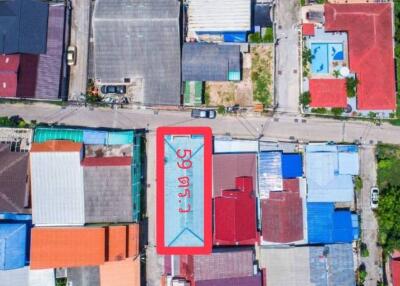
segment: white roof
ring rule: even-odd
[[[252,140],[237,140],[235,139],[217,138],[218,137],[214,138],[214,153],[231,153],[252,152],[258,152],[258,141]]]
[[[39,225],[84,225],[84,198],[83,169],[80,163],[81,159],[81,152],[33,152],[30,154],[31,174],[32,204],[32,219],[34,224]]]
[[[251,28],[251,0],[191,0],[189,4],[188,15],[188,24],[189,34],[192,32],[236,32],[249,31]]]

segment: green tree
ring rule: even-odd
[[[333,71],[333,75],[336,79],[337,78],[340,76],[340,71],[336,69]]]
[[[358,83],[359,85],[359,80],[355,77],[350,77],[346,78],[346,85],[347,95],[350,99],[351,98],[356,96],[356,91]]]
[[[356,176],[354,180],[355,180],[355,189],[358,193],[359,192],[362,190],[363,186],[363,182],[360,176]]]
[[[367,257],[369,256],[369,252],[367,246],[363,241],[360,246],[361,256],[363,257]]]
[[[300,95],[299,100],[300,104],[302,104],[304,106],[308,106],[311,102],[311,96],[310,92],[306,91],[307,92],[304,92]]]

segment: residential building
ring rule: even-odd
[[[31,269],[38,269],[68,267],[95,266],[101,265],[107,262],[119,261],[137,256],[139,247],[139,227],[136,223],[127,225],[100,227],[36,227],[32,229],[30,265]]]
[[[239,81],[241,78],[241,61],[240,46],[234,45],[224,45],[205,43],[184,43],[182,51],[182,81]]]
[[[253,185],[253,177],[235,177],[235,189],[222,190],[222,195],[214,198],[214,244],[219,245],[255,245],[258,241],[258,236],[256,222],[257,222],[256,213],[256,194]]]
[[[94,44],[95,81],[97,85],[108,84],[123,84],[129,87],[133,86],[139,90],[133,95],[134,101],[149,105],[171,105],[175,106],[180,104],[180,37],[179,26],[180,2],[176,0],[152,0],[139,3],[138,1],[132,0],[119,1],[109,0],[100,0],[95,2],[92,24],[93,28]]]

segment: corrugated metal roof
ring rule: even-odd
[[[285,179],[295,178],[298,177],[302,177],[303,173],[303,164],[302,155],[298,153],[283,153],[282,156],[282,177]]]
[[[106,254],[107,258],[107,261],[119,261],[125,259],[127,254],[127,227],[125,226],[111,226],[107,228],[108,234],[108,250]]]
[[[85,286],[100,285],[100,273],[99,266],[95,266],[93,267],[82,267],[68,268],[67,273],[67,281],[72,283],[73,286],[77,285],[78,286]]]
[[[52,141],[47,141],[44,143],[32,143],[31,152],[80,152],[82,148],[82,144],[73,142],[71,141],[58,140],[54,140]]]
[[[353,229],[351,216],[351,212],[348,210],[335,210],[334,203],[307,203],[307,215],[308,237],[309,244],[332,243],[345,243],[352,242],[353,238]]]
[[[135,257],[140,254],[139,253],[140,232],[140,229],[139,224],[129,224],[128,227],[128,240],[127,247],[128,245],[127,253],[127,257]]]
[[[233,32],[250,31],[251,27],[251,0],[192,0],[189,2],[188,15],[188,25],[189,33],[202,32],[221,32],[228,31]]]
[[[105,259],[105,229],[101,227],[88,227],[44,228],[34,227],[31,233],[31,248],[30,265],[31,269],[39,269],[65,267],[69,267],[92,266],[104,263]]]
[[[52,269],[46,269],[34,270],[30,269],[29,272],[29,286],[55,286],[55,270],[51,268]]]
[[[283,189],[282,172],[282,153],[278,151],[271,151],[267,152],[260,152],[258,159],[258,168],[259,196],[263,199],[269,197],[269,192],[274,191],[279,191]]]
[[[131,165],[127,166],[112,166],[84,167],[83,172],[85,216],[85,222],[88,223],[115,222],[130,222],[134,219],[132,214],[133,210],[131,183]]]
[[[17,74],[13,72],[0,72],[0,97],[16,97],[17,93]]]
[[[236,45],[224,45],[205,43],[184,43],[182,51],[182,81],[229,81],[229,72],[241,72],[240,53],[240,46]]]
[[[393,258],[390,262],[390,266],[392,279],[393,286],[400,286],[400,260],[393,260]]]
[[[5,286],[27,286],[29,282],[29,271],[30,271],[28,266],[22,268],[4,271],[0,271],[0,280],[2,284],[0,285]]]
[[[256,197],[252,185],[252,177],[246,177],[236,181],[236,190],[224,190],[221,197],[214,198],[214,243],[218,245],[254,245],[258,239],[256,223]],[[247,180],[249,186],[248,190],[240,190],[239,184],[246,185],[246,183],[243,183],[243,179]]]
[[[32,199],[33,213],[33,223],[39,225],[83,225],[85,222],[84,197],[83,169],[80,164],[81,156],[81,152],[32,152],[30,155]]]
[[[308,188],[308,196],[307,201],[312,202],[349,202],[353,201],[354,191],[352,176],[347,174],[348,173],[358,172],[358,155],[357,150],[347,150],[342,148],[338,153],[338,146],[334,145],[310,145],[306,147],[306,173]],[[341,168],[338,166],[341,162]]]
[[[231,189],[235,187],[235,177],[246,176],[252,177],[252,182],[253,186],[256,186],[257,167],[256,168],[257,161],[256,154],[246,153],[248,154],[213,154],[213,196],[216,197],[221,195],[223,190],[227,189]]]
[[[18,69],[20,61],[20,55],[18,54],[15,54],[11,55],[0,55],[0,71],[18,72]]]
[[[139,257],[135,259],[127,259],[122,261],[108,262],[100,266],[100,286],[140,286],[140,259]]]
[[[299,179],[297,178],[295,179],[283,179],[283,189],[284,191],[293,192],[299,192],[300,188],[300,186]]]
[[[136,82],[137,86],[142,86],[143,103],[147,105],[180,105],[180,66],[179,1],[171,0],[153,0],[149,1],[127,0],[122,1],[106,0],[95,1],[93,18],[94,50],[95,72],[95,78],[102,83],[124,83],[124,78],[130,78],[132,83]]]
[[[196,286],[224,286],[228,285],[233,286],[261,286],[263,285],[262,276],[260,273],[259,275],[246,277],[233,278],[219,279],[196,281]]]
[[[254,153],[258,152],[258,141],[254,140],[241,140],[229,139],[214,137],[214,153],[250,153],[248,152]]]
[[[46,53],[39,56],[36,87],[35,92],[35,98],[44,99],[58,99],[61,79],[62,60],[64,48],[64,37],[65,5],[49,5],[49,14],[47,36],[47,46]]]
[[[20,268],[26,265],[27,257],[27,251],[26,247],[27,243],[27,234],[28,230],[27,224],[21,223],[0,223],[0,270],[8,270],[13,269]]]
[[[34,136],[34,142],[38,143],[42,143],[51,140],[69,140],[75,142],[83,142],[84,135],[84,131],[82,130],[77,129],[57,128],[47,128],[39,127],[35,129]]]
[[[0,16],[0,33],[2,36],[0,39],[0,54],[10,54],[19,53],[38,54],[46,52],[46,34],[48,15],[48,4],[37,0],[14,0],[12,1],[0,1],[0,10],[2,13]]]
[[[213,252],[211,255],[199,255],[193,256],[193,273],[195,281],[217,279],[241,277],[253,276],[254,269],[253,268],[253,263],[254,257],[253,250],[249,249],[244,250],[230,249],[230,251]]]
[[[28,189],[27,183],[28,169],[28,163],[29,153],[25,152],[11,152],[8,144],[0,144],[0,194],[0,212],[14,212],[23,213],[28,211],[24,209],[27,205]]]
[[[311,276],[310,281],[315,285],[350,286],[356,286],[353,257],[353,250],[351,244],[336,244],[332,245],[328,245],[323,247],[309,247],[310,257],[309,264]]]
[[[97,167],[104,166],[110,166],[108,167],[115,166],[130,166],[132,162],[132,157],[128,156],[124,157],[85,157],[82,162],[82,165],[88,167],[94,167],[99,166]]]
[[[271,192],[269,198],[261,201],[262,230],[263,240],[265,241],[272,242],[287,243],[302,240],[303,238],[303,207],[302,200],[299,196],[299,193],[285,192]]]

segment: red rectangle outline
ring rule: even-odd
[[[210,254],[212,250],[212,130],[208,127],[157,127],[156,144],[156,176],[157,187],[156,210],[156,231],[157,253],[160,254],[180,255],[201,254]],[[165,154],[164,145],[164,137],[167,135],[204,135],[204,246],[200,247],[171,247],[165,246],[164,235],[165,226],[164,221],[164,158]]]

